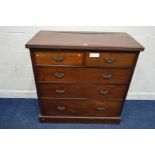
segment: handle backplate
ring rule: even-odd
[[[60,111],[62,111],[66,109],[66,107],[64,106],[59,106],[56,108]]]
[[[96,110],[101,111],[108,109],[105,107],[96,107]]]
[[[106,58],[103,60],[107,63],[113,63],[115,60],[115,58]]]
[[[102,78],[106,79],[110,79],[112,76],[113,75],[107,74],[102,74]]]
[[[63,78],[64,77],[64,73],[55,73],[55,76],[59,78]]]
[[[100,90],[99,93],[101,95],[105,95],[109,93],[109,91],[107,90]]]
[[[64,57],[54,57],[54,59],[56,62],[60,62],[64,61]]]
[[[65,93],[65,91],[63,90],[58,89],[57,91],[56,89],[56,93],[61,94]]]

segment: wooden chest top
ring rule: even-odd
[[[125,52],[126,51],[143,51],[144,47],[141,45],[127,33],[119,32],[64,32],[46,31],[39,31],[26,45],[27,48],[36,48],[63,49],[83,49],[100,50],[98,49],[107,50],[111,50],[115,51],[120,50]]]

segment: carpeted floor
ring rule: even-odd
[[[118,125],[96,124],[53,124],[55,123],[48,124],[44,123],[46,124],[39,123],[38,118],[39,109],[38,108],[37,100],[33,99],[0,99],[0,128],[9,129],[25,129],[23,128],[30,129],[37,129],[41,128],[50,129],[143,129],[147,128],[151,129],[155,128],[155,101],[141,100],[127,100],[122,114],[122,122]]]

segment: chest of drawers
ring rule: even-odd
[[[26,45],[30,50],[36,86],[40,110],[40,122],[54,122],[61,123],[65,122],[70,123],[119,123],[121,119],[121,114],[134,70],[140,51],[144,50],[143,46],[142,46],[130,36],[126,33],[117,33],[73,32],[63,32],[39,31]]]

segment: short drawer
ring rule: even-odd
[[[34,54],[35,64],[40,65],[82,65],[83,63],[83,53],[81,52],[70,52],[64,51],[66,52],[60,51],[35,51]]]
[[[101,99],[122,99],[124,95],[125,91],[125,86],[123,85],[96,85],[78,84],[39,84],[40,94],[41,97],[54,98],[87,98],[96,99],[94,98]]]
[[[38,67],[37,70],[37,74],[39,82],[58,83],[104,83],[108,84],[110,83],[125,84],[127,83],[130,76],[131,69],[115,69],[91,68],[82,68],[60,67]]]
[[[70,99],[66,100],[62,99],[57,99],[53,100],[47,99],[42,99],[41,102],[42,115],[63,115],[82,116],[102,116],[106,117],[111,116],[119,116],[120,112],[121,105],[122,101],[118,100],[112,101],[102,101],[96,100],[78,99]]]
[[[107,52],[103,53],[95,53],[87,52],[86,57],[86,66],[93,66],[110,67],[129,67],[133,66],[134,63],[136,59],[135,58],[137,57],[135,53],[105,53]]]

